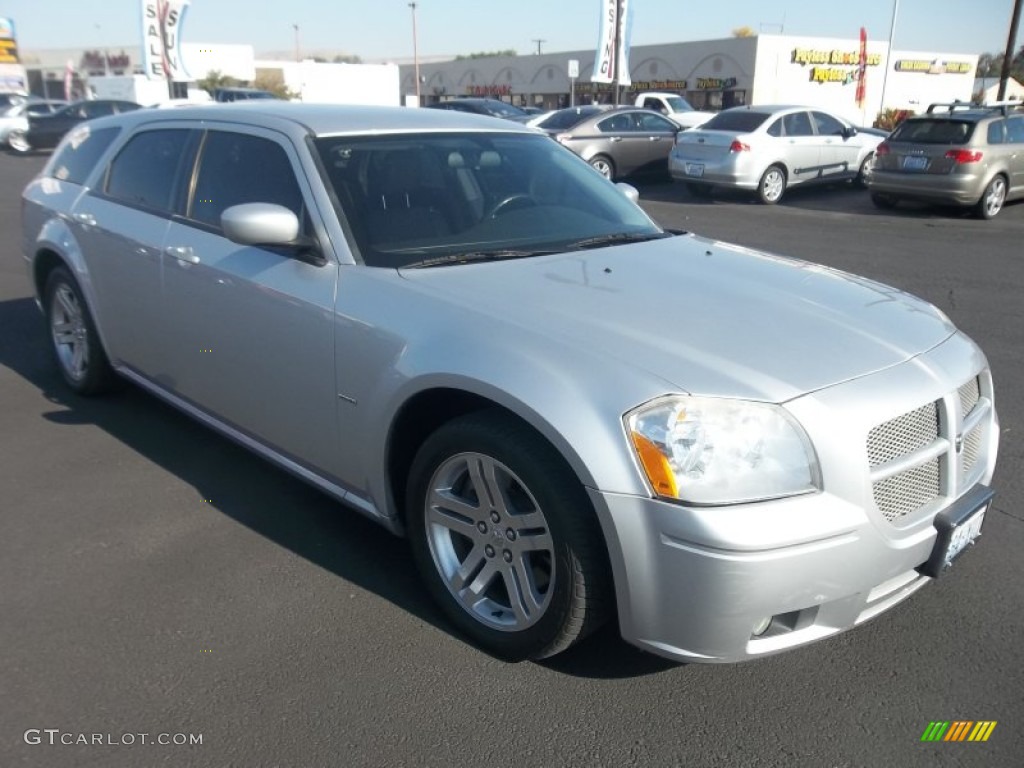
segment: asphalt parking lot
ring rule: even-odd
[[[992,365],[1003,434],[995,505],[980,541],[948,574],[898,608],[851,632],[785,655],[732,666],[676,665],[623,645],[612,626],[565,656],[543,664],[507,664],[477,651],[453,633],[417,581],[405,543],[136,389],[99,401],[71,397],[49,360],[43,326],[21,264],[18,193],[46,158],[0,155],[0,450],[0,766],[462,766],[915,766],[1019,766],[1024,749],[1024,576],[1024,203],[1011,204],[991,223],[924,206],[877,212],[865,192],[845,187],[794,192],[773,208],[733,195],[698,201],[670,182],[642,185],[642,205],[662,224],[867,275],[932,300],[984,348]],[[923,730],[934,720],[998,721],[986,743],[921,743]]]

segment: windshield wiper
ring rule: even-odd
[[[551,254],[561,252],[552,250],[526,250],[502,249],[500,250],[465,252],[435,257],[409,263],[403,268],[419,268],[446,265],[452,265],[480,261],[490,261],[521,258]]]
[[[576,241],[566,245],[566,250],[582,250],[620,244],[641,242],[669,237],[673,237],[672,233],[663,232],[659,233],[616,233],[592,237]]]

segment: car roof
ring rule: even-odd
[[[201,124],[211,121],[269,128],[285,131],[296,129],[319,136],[355,134],[460,131],[490,131],[513,132],[537,135],[535,130],[504,119],[478,114],[445,110],[389,106],[358,106],[302,103],[282,101],[260,100],[225,103],[199,104],[178,110],[137,110],[91,121],[98,125],[120,125],[131,128],[144,124],[172,121],[179,124],[184,121]]]

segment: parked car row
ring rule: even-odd
[[[0,106],[0,146],[7,146],[10,133],[14,131],[27,131],[29,126],[29,117],[34,116],[51,115],[68,103],[64,101],[37,99],[24,99]]]
[[[50,113],[28,115],[28,124],[13,128],[7,136],[7,143],[12,150],[22,153],[43,149],[53,149],[72,128],[88,120],[139,109],[141,105],[128,101],[99,99],[73,102]]]

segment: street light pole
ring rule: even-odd
[[[416,95],[417,106],[421,106],[420,79],[417,36],[416,15],[417,2],[409,2],[408,4],[412,12],[413,39],[414,51],[415,88]]]
[[[293,24],[294,36],[295,60],[297,62],[301,61],[300,54],[300,42],[299,29],[300,29],[298,24]]]
[[[882,91],[881,96],[880,111],[884,111],[885,107],[886,86],[889,72],[894,65],[892,59],[892,50],[894,34],[898,11],[899,0],[894,0],[893,14],[891,23],[888,47],[886,58],[886,66],[883,75]]]

